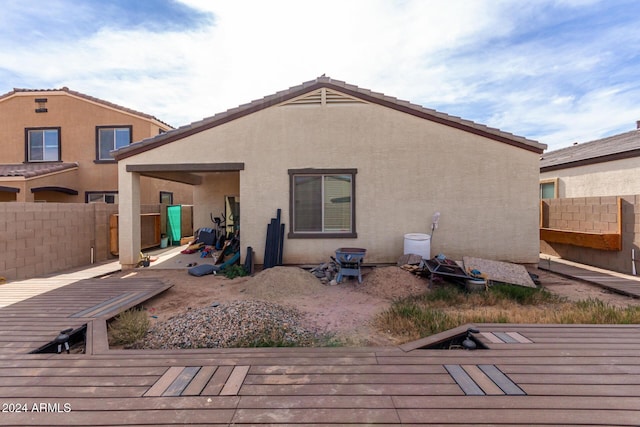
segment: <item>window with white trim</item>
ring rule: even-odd
[[[342,170],[338,169],[305,169],[303,170],[290,170],[290,202],[291,210],[290,215],[291,221],[289,237],[315,237],[319,238],[332,237],[356,237],[355,230],[355,169]]]

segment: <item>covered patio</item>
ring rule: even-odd
[[[182,163],[180,164],[129,164],[119,169],[119,195],[120,199],[119,208],[119,254],[120,262],[125,269],[133,268],[137,265],[141,249],[140,234],[140,177],[145,176],[193,185],[193,217],[194,230],[200,227],[215,227],[211,216],[217,216],[226,209],[225,197],[232,196],[239,197],[241,172],[244,168],[244,163]]]

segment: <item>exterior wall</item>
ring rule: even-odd
[[[108,249],[108,216],[116,210],[115,205],[97,204],[47,203],[0,203],[0,276],[10,280],[19,280],[43,275],[71,268],[90,264],[92,246],[94,250],[94,259],[98,262],[112,258]]]
[[[547,199],[543,200],[543,227],[561,230],[565,230],[585,232],[608,233],[615,233],[618,229],[618,214],[617,197],[611,196],[606,197],[589,197],[557,199]]]
[[[145,177],[141,177],[141,199],[143,204],[156,204],[160,203],[160,191],[173,193],[173,204],[188,205],[193,204],[193,193],[194,189],[191,185],[179,183],[153,178]]]
[[[125,169],[127,164],[159,164],[244,162],[245,168],[239,174],[242,247],[253,246],[260,264],[265,245],[266,225],[280,207],[285,224],[289,227],[289,169],[310,168],[356,168],[356,224],[358,237],[354,239],[286,239],[284,246],[284,263],[322,263],[340,247],[361,247],[367,249],[366,263],[395,262],[403,251],[404,233],[429,232],[433,212],[441,212],[440,225],[433,238],[431,252],[459,259],[464,255],[526,263],[538,262],[539,154],[373,104],[333,104],[324,106],[292,105],[271,107],[143,153],[119,161],[121,184],[131,185]],[[198,195],[215,194],[216,200],[225,192],[215,188],[219,180],[207,178],[202,189],[195,190]],[[205,220],[202,212],[197,214],[196,228]]]
[[[612,161],[548,172],[541,172],[540,180],[558,178],[558,198],[588,197],[611,196],[623,194],[640,194],[640,158],[630,158],[621,160]]]
[[[10,185],[20,188],[17,201],[22,202],[44,201],[51,202],[65,203],[73,201],[84,202],[84,195],[82,194],[75,196],[59,192],[53,192],[49,191],[45,192],[32,193],[29,189],[33,188],[46,186],[63,187],[67,188],[78,189],[78,184],[80,179],[79,170],[72,170],[48,175],[24,180],[17,185]],[[82,201],[78,200],[82,196]]]
[[[17,203],[0,203],[0,276],[10,280],[20,280],[44,275],[80,266],[89,265],[91,261],[91,248],[94,248],[94,263],[116,258],[110,253],[110,238],[109,217],[117,212],[118,205],[98,203],[93,204],[59,203]],[[141,206],[141,213],[159,213],[160,204]],[[142,230],[143,234],[153,230],[152,226]]]
[[[636,249],[636,258],[640,259],[640,195],[620,196],[622,200],[622,251],[607,251],[564,244],[540,241],[540,253],[561,257],[576,262],[628,274],[632,274],[632,249]],[[617,196],[608,196],[606,197],[588,197],[553,199],[544,199],[543,204],[543,218],[549,218],[548,223],[543,223],[543,227],[576,231],[612,233],[618,231]],[[640,262],[637,267],[640,271]]]
[[[239,196],[240,188],[239,184],[240,178],[239,172],[222,172],[220,173],[210,173],[205,176],[203,185],[195,186],[194,197],[194,210],[193,215],[194,219],[193,230],[204,227],[216,228],[214,224],[211,220],[211,214],[215,217],[220,217],[220,214],[225,212],[225,196]],[[241,213],[243,208],[241,203]]]
[[[56,177],[41,177],[37,185],[29,180],[29,187],[57,185],[54,180],[63,181],[61,185],[79,191],[77,196],[56,193],[36,195],[35,199],[57,202],[85,203],[85,191],[109,192],[118,191],[117,166],[116,162],[96,163],[96,126],[132,126],[132,141],[138,141],[156,135],[162,130],[168,130],[168,126],[152,120],[60,91],[48,91],[44,92],[21,92],[0,101],[0,140],[3,144],[3,149],[0,153],[0,163],[11,164],[19,164],[25,162],[25,128],[60,127],[61,161],[66,162],[79,162],[78,171],[67,172]],[[159,203],[159,190],[173,192],[175,198],[186,204],[192,203],[192,189],[188,185],[148,178],[143,178],[142,202],[146,204]],[[35,98],[47,98],[47,113],[36,113]],[[18,201],[34,201],[34,194],[27,188],[18,193]],[[21,176],[6,186],[20,187],[14,183],[25,180]],[[0,185],[7,179],[0,178]]]

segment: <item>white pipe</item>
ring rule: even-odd
[[[94,249],[95,248],[91,247],[90,256],[90,263],[93,264],[94,264]]]
[[[635,261],[636,261],[635,256],[635,249],[632,249],[632,273],[634,276],[637,275]]]

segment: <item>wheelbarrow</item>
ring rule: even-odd
[[[357,277],[359,283],[362,283],[362,277],[360,268],[366,253],[366,249],[358,248],[340,248],[336,250],[336,260],[339,270],[336,280],[339,284],[345,276]]]

